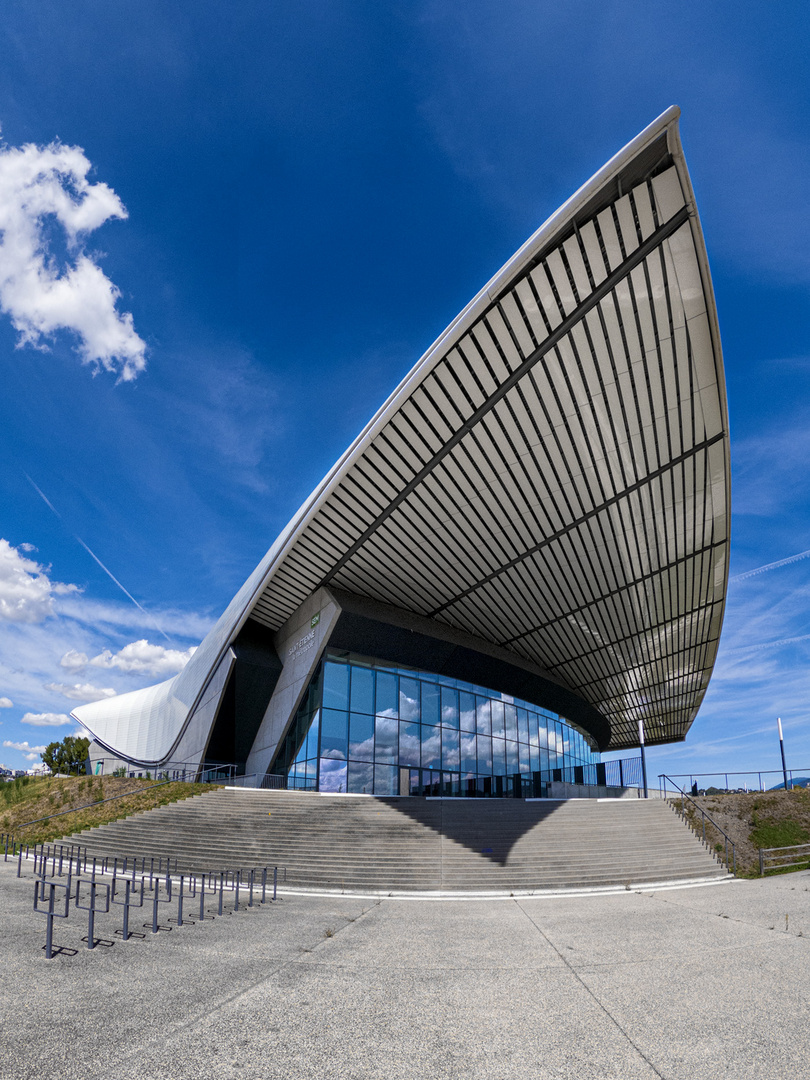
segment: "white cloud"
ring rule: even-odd
[[[65,714],[58,714],[49,712],[37,713],[26,712],[21,720],[21,723],[36,726],[46,727],[51,726],[59,726],[73,722],[69,716]]]
[[[8,314],[19,335],[19,343],[43,347],[43,339],[64,328],[77,334],[82,359],[96,368],[119,373],[122,380],[133,380],[145,366],[145,344],[134,330],[132,316],[115,310],[120,292],[82,248],[83,238],[112,218],[127,218],[126,210],[115,192],[104,183],[90,184],[86,178],[91,166],[82,149],[54,142],[46,146],[27,144],[21,147],[0,146],[0,307]],[[55,222],[64,232],[72,263],[60,268],[54,255],[49,251],[47,231]]]
[[[116,690],[112,688],[101,688],[90,683],[78,684],[47,683],[44,688],[53,692],[58,693],[69,699],[85,702],[99,701],[116,695]]]
[[[13,708],[13,702],[7,697],[0,697],[0,708]]]
[[[196,650],[196,646],[192,646],[183,651],[150,644],[145,638],[127,645],[114,654],[108,648],[88,662],[92,666],[110,669],[116,668],[124,672],[157,676],[167,676],[175,674],[182,670]]]
[[[69,670],[81,670],[88,664],[89,660],[88,656],[84,653],[71,649],[63,655],[60,661],[60,666]]]
[[[4,740],[3,745],[6,748],[10,748],[22,752],[34,754],[36,756],[45,751],[46,745],[38,746],[30,746],[28,741],[17,742],[9,740]]]
[[[54,597],[79,592],[79,586],[51,581],[48,575],[48,569],[25,557],[5,539],[0,539],[0,620],[27,623],[39,623],[54,613]]]

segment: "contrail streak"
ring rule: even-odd
[[[804,559],[810,557],[810,549],[795,555],[734,576],[729,579],[729,582],[737,582],[796,562]]]
[[[74,538],[132,603],[139,609],[167,641],[171,640],[158,624],[154,618],[132,595],[81,538],[77,534],[72,533]],[[50,509],[64,523],[64,518],[54,506],[43,492],[28,474],[24,473],[28,481]]]
[[[725,655],[730,656],[752,651],[758,651],[775,648],[808,640],[810,640],[810,634],[796,636],[767,642],[763,642],[746,646],[741,646],[726,651]]]

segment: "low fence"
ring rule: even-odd
[[[280,871],[286,881],[286,868],[267,866],[178,874],[176,858],[172,867],[172,857],[108,857],[90,856],[85,848],[78,845],[25,845],[8,834],[0,834],[0,848],[4,862],[17,862],[17,878],[32,869],[34,887],[32,912],[45,917],[45,957],[50,960],[55,954],[76,955],[77,949],[53,945],[54,920],[67,920],[72,913],[78,918],[87,919],[87,935],[81,939],[89,949],[114,946],[115,941],[96,937],[96,918],[112,914],[113,908],[120,908],[122,924],[112,935],[126,941],[147,935],[130,929],[130,917],[139,909],[151,910],[151,919],[143,924],[144,928],[156,934],[260,905],[277,898]]]
[[[759,858],[760,876],[764,876],[766,871],[784,869],[807,865],[810,860],[810,844],[803,844],[767,849],[759,849]]]

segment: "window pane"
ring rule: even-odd
[[[373,764],[350,761],[348,768],[348,781],[349,791],[353,793],[359,793],[372,794],[373,788]]]
[[[506,764],[504,740],[493,737],[492,743],[493,749],[493,775],[505,775],[506,771]]]
[[[400,719],[414,722],[419,720],[420,710],[419,681],[410,678],[400,677],[399,682],[399,711]]]
[[[518,738],[521,743],[529,743],[529,733],[528,714],[526,710],[522,708],[517,708],[518,734]]]
[[[458,770],[459,766],[459,733],[453,729],[444,728],[442,732],[442,765],[443,769],[454,770]]]
[[[400,723],[399,738],[399,764],[403,766],[420,766],[420,728],[419,724]]]
[[[528,714],[529,744],[535,747],[539,746],[538,737],[538,718],[536,714],[530,712]]]
[[[421,763],[423,767],[436,768],[440,767],[441,755],[440,728],[422,725],[421,733],[422,735],[422,759]]]
[[[488,736],[477,735],[477,769],[479,773],[491,775],[492,771],[492,739]]]
[[[462,731],[475,732],[475,699],[473,695],[467,692],[461,692],[459,696],[460,700],[460,727]]]
[[[518,771],[518,744],[512,740],[506,740],[506,770],[510,775]]]
[[[374,672],[370,669],[352,666],[351,671],[351,711],[370,714],[374,711],[373,702]]]
[[[514,705],[507,703],[504,705],[505,727],[506,738],[513,741],[517,741],[517,713]]]
[[[307,736],[306,745],[308,758],[312,758],[317,757],[318,751],[318,741],[320,714],[317,710],[312,718]]]
[[[476,697],[476,729],[479,734],[491,735],[490,700],[485,698]]]
[[[376,676],[376,698],[375,705],[377,715],[396,717],[398,713],[398,694],[397,677],[390,673],[377,671]]]
[[[439,701],[439,687],[435,684],[426,682],[421,684],[422,691],[421,714],[422,723],[428,724],[432,726],[436,726],[440,724]]]
[[[502,701],[491,701],[492,727],[492,732],[493,736],[504,737],[504,705]]]
[[[398,769],[390,765],[376,765],[374,768],[374,794],[384,796],[397,795],[399,792],[398,777]]]
[[[476,747],[475,736],[465,732],[461,732],[460,741],[460,768],[462,772],[476,772]]]
[[[376,720],[375,743],[375,762],[393,764],[397,762],[398,754],[398,721],[394,718],[378,716]]]
[[[319,790],[334,793],[347,792],[347,762],[322,757],[320,761],[320,773]]]
[[[458,693],[455,689],[443,686],[441,689],[441,718],[442,726],[457,729],[459,725],[458,702]]]
[[[373,760],[373,717],[360,714],[351,713],[350,721],[349,757],[362,759],[368,761]]]
[[[348,709],[349,666],[327,662],[324,667],[324,681],[323,702],[324,706],[339,709]]]

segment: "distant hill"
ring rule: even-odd
[[[791,786],[795,788],[805,788],[810,787],[810,777],[797,777],[792,779]],[[785,787],[784,781],[767,790],[777,791],[775,790],[783,790]]]

